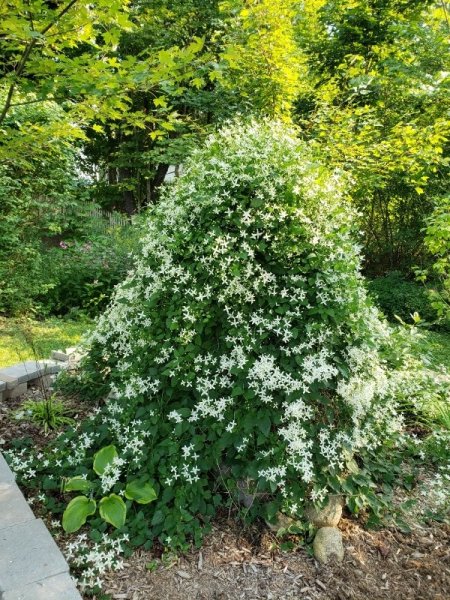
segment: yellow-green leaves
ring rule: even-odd
[[[92,483],[81,477],[77,476],[71,478],[64,483],[63,488],[64,492],[76,491],[80,491],[86,493],[90,491],[92,487]]]
[[[125,491],[125,497],[130,500],[135,500],[139,504],[147,504],[153,501],[158,497],[154,489],[148,482],[141,483],[138,479],[127,484]]]
[[[63,529],[68,533],[72,533],[78,530],[86,521],[87,517],[94,514],[96,510],[96,501],[83,496],[77,496],[70,501],[63,514],[62,523]]]
[[[103,448],[96,453],[94,457],[93,468],[96,474],[101,476],[109,465],[112,464],[115,458],[118,458],[118,454],[116,449],[114,445],[110,445]]]
[[[106,522],[111,524],[116,528],[120,528],[124,525],[126,518],[126,506],[121,497],[116,494],[110,494],[110,495],[101,499],[99,503],[99,509],[100,515]]]

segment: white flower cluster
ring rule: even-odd
[[[114,537],[104,534],[100,543],[94,543],[89,541],[86,534],[82,533],[77,536],[74,540],[67,543],[63,550],[63,552],[70,566],[76,570],[83,572],[77,581],[82,591],[98,589],[102,586],[103,580],[102,576],[107,572],[113,570],[119,570],[123,568],[123,560],[120,558],[124,549],[123,544],[129,541],[128,535],[124,534],[119,537]]]

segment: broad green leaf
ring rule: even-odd
[[[99,508],[100,516],[107,522],[117,528],[121,528],[124,524],[126,519],[126,506],[121,497],[115,494],[110,494],[110,495],[101,499],[99,503]]]
[[[117,451],[114,445],[110,445],[103,448],[96,453],[94,457],[93,468],[96,474],[101,476],[104,472],[107,466],[112,463],[114,459],[118,457]]]
[[[87,492],[92,488],[92,483],[89,481],[79,476],[71,478],[64,483],[64,492],[74,491],[78,491]]]
[[[153,501],[158,497],[154,489],[148,482],[142,483],[136,480],[127,484],[125,491],[125,497],[130,500],[134,500],[140,504],[147,504]]]
[[[63,529],[68,533],[72,533],[78,530],[86,521],[87,517],[94,514],[96,510],[96,504],[95,500],[90,499],[85,496],[77,496],[70,501],[63,514],[62,521]]]

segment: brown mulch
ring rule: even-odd
[[[139,550],[125,562],[125,569],[107,574],[103,589],[113,600],[384,600],[450,600],[450,526],[436,523],[414,527],[413,533],[405,534],[393,529],[369,531],[353,519],[342,519],[339,526],[343,534],[345,549],[345,557],[343,563],[324,566],[317,563],[306,546],[301,546],[295,551],[287,553],[281,551],[277,538],[267,529],[255,526],[245,529],[234,520],[225,517],[216,521],[212,532],[206,537],[202,548],[173,560],[172,564],[163,563],[155,552]],[[25,398],[39,398],[43,395],[39,389],[30,389],[25,396],[0,405],[0,431],[1,445],[6,448],[16,438],[31,437],[36,445],[42,447],[52,436],[44,436],[40,428],[26,421],[13,418]]]
[[[276,540],[270,532],[265,532],[256,545],[240,532],[234,521],[221,523],[207,538],[201,550],[193,552],[179,559],[170,568],[160,564],[153,572],[146,567],[155,560],[151,552],[138,551],[127,561],[124,570],[109,574],[106,579],[104,589],[114,599],[141,600],[282,600],[286,599],[355,600],[448,600],[450,596],[450,529],[446,524],[417,529],[409,535],[390,530],[366,531],[354,520],[344,519],[340,523],[346,549],[344,563],[324,566],[318,564],[303,547],[294,552],[284,553],[275,548]]]

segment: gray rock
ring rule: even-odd
[[[0,392],[4,392],[2,391],[6,390],[7,386],[6,382],[2,380],[0,380]]]
[[[341,531],[335,527],[323,527],[318,530],[313,543],[313,549],[315,558],[321,563],[325,564],[332,560],[342,561],[344,557],[344,550]]]
[[[305,511],[305,515],[309,522],[318,528],[327,527],[336,527],[341,519],[342,513],[342,507],[343,503],[342,496],[338,495],[329,495],[328,504],[323,508],[317,509],[313,506],[307,507]]]
[[[69,354],[59,350],[53,350],[51,354],[51,359],[58,361],[65,362],[69,360]]]

